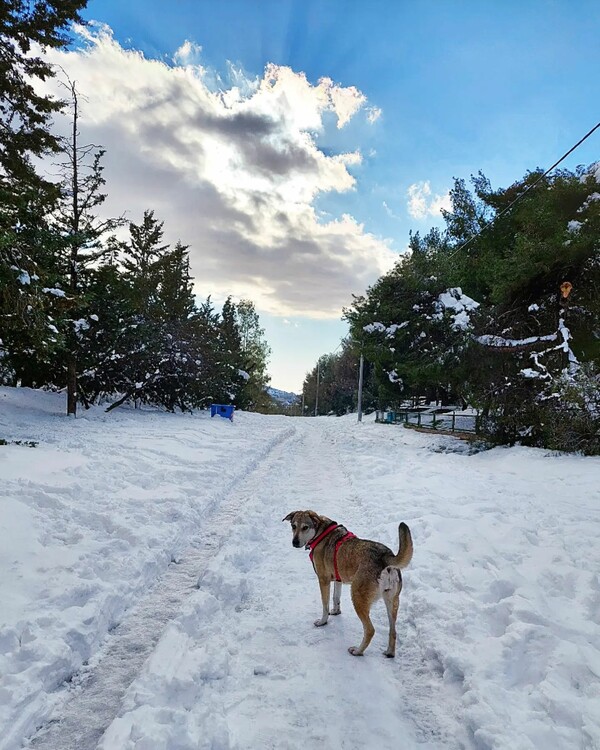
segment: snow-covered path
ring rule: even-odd
[[[40,439],[35,450],[10,445],[0,450],[6,515],[0,516],[2,593],[9,605],[0,630],[0,749],[13,750],[49,717],[59,721],[34,739],[35,748],[92,750],[105,728],[98,750],[241,750],[327,748],[510,750],[600,750],[600,461],[519,448],[494,450],[471,455],[459,441],[348,419],[293,419],[239,413],[234,423],[199,416],[122,412],[109,421],[100,412],[76,423],[59,418],[53,395],[0,391],[0,431],[6,437]],[[289,526],[280,521],[290,510],[309,507],[337,519],[358,534],[396,546],[398,521],[409,522],[415,543],[415,558],[406,572],[398,620],[399,643],[396,660],[382,658],[388,624],[382,604],[374,606],[375,638],[363,659],[351,658],[345,650],[360,637],[360,625],[344,589],[341,615],[319,630],[311,624],[320,611],[318,586],[305,552],[292,548]],[[58,688],[70,676],[71,689]]]
[[[322,746],[333,748],[396,748],[401,741],[406,747],[417,746],[417,735],[425,748],[460,742],[460,725],[448,716],[459,696],[421,663],[413,644],[404,642],[394,664],[380,656],[387,639],[387,621],[382,607],[375,620],[378,632],[372,648],[373,660],[349,658],[345,647],[360,641],[361,627],[347,599],[342,617],[332,619],[326,629],[311,625],[320,608],[318,586],[305,554],[292,548],[289,526],[280,520],[290,509],[323,506],[340,509],[359,502],[338,459],[334,441],[324,438],[323,427],[304,419],[293,437],[275,449],[256,472],[233,492],[239,512],[233,520],[228,513],[222,521],[229,525],[228,540],[201,577],[198,594],[190,601],[185,614],[171,626],[125,699],[122,717],[113,723],[100,746],[104,750],[139,747],[184,747],[192,736],[201,748],[271,748],[279,750]],[[430,706],[444,704],[442,724]]]

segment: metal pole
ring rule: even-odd
[[[362,422],[362,402],[363,380],[363,370],[364,360],[362,351],[360,356],[359,373],[358,398],[357,408],[358,414],[358,422]]]
[[[302,407],[301,416],[304,416],[305,412],[305,395],[304,388],[303,386],[302,399]]]
[[[317,364],[316,387],[315,407],[314,416],[317,416],[318,412],[318,400],[319,390],[320,368],[320,361],[318,360]]]

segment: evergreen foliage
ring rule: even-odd
[[[318,405],[317,411],[319,415],[335,414],[339,416],[356,410],[357,406],[360,347],[356,342],[347,339],[342,342],[341,352],[320,356],[318,363],[319,376]],[[374,409],[377,401],[375,393],[374,368],[366,359],[363,376],[363,409],[367,412]],[[306,416],[315,415],[317,388],[317,364],[306,376],[303,385],[303,392]]]
[[[188,247],[178,242],[172,247],[163,241],[164,225],[147,209],[140,223],[130,222],[128,240],[115,237],[122,220],[99,217],[104,202],[103,149],[83,142],[79,130],[80,94],[70,80],[65,81],[66,103],[37,94],[31,82],[55,75],[43,56],[43,48],[67,45],[69,23],[80,21],[79,10],[86,4],[77,0],[45,1],[8,0],[0,8],[0,79],[3,95],[0,105],[0,383],[67,390],[67,413],[75,414],[78,400],[86,406],[109,399],[112,408],[126,402],[159,404],[168,410],[202,408],[214,400],[252,409],[271,402],[264,393],[269,350],[253,302],[227,300],[220,315],[209,300],[197,304],[193,290]],[[49,157],[58,169],[59,181],[51,184],[35,172],[31,157]],[[51,114],[68,109],[71,120],[70,136],[60,139],[51,130]],[[42,51],[31,53],[38,44]]]
[[[267,365],[271,350],[266,341],[264,329],[260,325],[260,321],[253,302],[247,299],[242,299],[237,305],[235,311],[235,325],[239,336],[240,356],[238,360],[240,367],[237,374],[242,378],[238,399],[242,408],[253,409],[259,409],[266,406],[270,400],[266,393],[269,380],[267,373]]]
[[[32,158],[58,151],[60,141],[51,131],[51,115],[62,108],[62,102],[36,92],[33,82],[53,77],[54,72],[43,56],[44,48],[62,48],[69,42],[68,31],[71,22],[81,22],[79,11],[86,5],[85,0],[7,0],[0,5],[0,185],[0,353],[3,380],[17,378],[25,384],[36,384],[32,358],[47,365],[61,339],[49,314],[46,288],[53,286],[52,258],[61,249],[62,239],[51,229],[49,216],[56,203],[59,193],[56,186],[37,174],[32,164]],[[37,45],[43,53],[34,51]]]
[[[338,368],[347,355],[355,372],[361,350],[370,364],[365,373],[364,406],[394,407],[421,397],[437,403],[476,406],[482,414],[480,423],[493,441],[512,444],[516,441],[556,449],[600,453],[600,230],[600,163],[586,169],[564,170],[547,177],[505,214],[498,216],[540,176],[540,171],[530,173],[506,190],[494,190],[482,173],[472,178],[472,191],[459,179],[451,192],[452,209],[444,213],[445,231],[434,228],[426,235],[410,234],[410,252],[344,311],[353,344],[345,343],[343,353],[319,358],[319,414],[340,413],[355,406],[356,379],[352,387]],[[304,379],[306,413],[313,414],[316,395],[317,365]],[[569,282],[573,291],[564,297],[562,283]]]
[[[366,356],[374,365],[379,406],[394,405],[411,396],[426,396],[430,400],[469,403],[481,409],[488,434],[498,442],[517,442],[600,453],[598,400],[600,356],[600,168],[598,164],[588,169],[558,171],[547,177],[504,215],[489,223],[541,175],[534,171],[507,189],[494,191],[482,173],[472,179],[472,193],[461,179],[454,182],[451,210],[444,212],[445,231],[434,229],[425,236],[411,235],[409,252],[344,312],[353,339],[361,341]],[[569,282],[573,291],[565,296],[561,290],[562,283]]]

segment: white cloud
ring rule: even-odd
[[[392,218],[400,220],[403,218],[393,212],[392,210],[388,205],[386,201],[382,201],[384,202],[382,204],[387,214]]]
[[[366,109],[367,117],[369,123],[373,124],[379,119],[382,114],[381,108],[372,106]]]
[[[338,118],[338,129],[340,129],[349,122],[352,117],[366,102],[366,97],[354,86],[344,88],[333,84],[329,79],[322,79],[321,83],[325,83],[328,87],[328,93],[331,99],[333,108]]]
[[[195,65],[199,64],[202,47],[194,42],[186,39],[183,44],[176,50],[173,56],[173,62],[179,65]]]
[[[140,52],[123,49],[104,25],[80,31],[87,42],[86,49],[48,52],[52,61],[63,66],[87,100],[81,106],[83,137],[106,147],[107,211],[116,216],[126,210],[128,219],[138,222],[145,208],[154,209],[158,218],[165,221],[166,239],[190,244],[192,269],[198,294],[250,296],[261,310],[281,316],[337,317],[353,292],[361,292],[394,262],[396,256],[386,242],[370,234],[351,215],[327,221],[317,215],[312,203],[318,195],[329,191],[342,192],[355,189],[355,179],[347,168],[362,161],[360,151],[328,157],[316,147],[315,136],[325,129],[324,114],[333,113],[340,129],[366,104],[366,97],[354,87],[343,87],[324,77],[313,86],[303,73],[269,63],[262,77],[252,79],[231,66],[227,86],[215,72],[196,64],[201,48],[188,40],[174,53],[175,66],[145,58]],[[57,126],[65,129],[69,123],[57,118]]]
[[[429,181],[421,181],[410,185],[407,192],[408,198],[408,212],[413,218],[420,219],[424,219],[428,216],[433,216],[438,218],[442,209],[448,210],[451,208],[450,193],[432,195],[431,187]]]

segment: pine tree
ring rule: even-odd
[[[86,294],[87,276],[109,251],[102,243],[104,235],[115,230],[123,221],[116,219],[99,219],[96,212],[106,199],[106,195],[101,191],[105,184],[102,161],[105,152],[91,144],[82,144],[79,129],[79,94],[74,83],[68,79],[65,85],[69,93],[71,112],[71,132],[69,137],[60,138],[60,153],[62,158],[58,165],[62,179],[60,199],[55,214],[56,231],[63,239],[66,251],[61,254],[59,267],[63,280],[62,287],[67,293],[68,302],[64,309],[66,379],[67,393],[67,414],[75,416],[78,402],[77,386],[78,374],[77,362],[85,332],[90,326],[90,316],[97,317],[99,310],[90,306]]]
[[[600,231],[600,167],[558,171],[540,181],[540,171],[532,172],[506,189],[493,189],[482,173],[472,179],[472,193],[460,179],[454,185],[451,210],[444,212],[446,231],[433,230],[424,237],[410,235],[410,253],[344,312],[354,339],[368,333],[363,342],[367,359],[374,363],[381,407],[410,395],[427,395],[430,400],[447,392],[481,409],[490,436],[501,442],[523,441],[533,445],[580,446],[588,452],[600,451],[600,439],[590,437],[596,418],[591,405],[585,418],[576,415],[574,404],[596,404],[600,369],[600,256],[597,241]],[[569,282],[570,296],[563,297],[563,282]],[[478,301],[479,308],[468,302],[467,296]]]
[[[106,399],[119,392],[123,383],[123,371],[129,359],[129,348],[131,344],[130,327],[133,311],[129,293],[129,285],[117,265],[115,251],[118,244],[114,241],[108,244],[112,251],[97,268],[93,269],[87,274],[86,295],[89,309],[98,311],[87,316],[89,328],[79,329],[78,390],[81,401],[87,405]]]
[[[219,346],[221,353],[219,360],[222,380],[220,391],[223,395],[220,401],[225,403],[234,402],[240,407],[245,403],[244,396],[239,397],[243,392],[246,381],[249,377],[244,368],[247,364],[242,349],[242,341],[238,321],[237,307],[230,296],[223,304],[219,329]]]
[[[181,410],[190,410],[197,405],[194,386],[201,368],[200,343],[194,323],[195,306],[192,283],[189,271],[189,256],[187,247],[178,242],[174,248],[165,252],[156,265],[159,282],[155,301],[149,310],[160,348],[155,374],[146,388],[146,397],[152,401],[161,404],[171,412],[177,407]]]
[[[121,263],[123,270],[123,278],[127,286],[127,302],[128,316],[123,322],[114,356],[121,363],[118,376],[114,383],[114,389],[122,394],[121,398],[109,408],[114,408],[127,401],[148,402],[151,383],[158,377],[161,358],[162,336],[161,326],[157,325],[160,305],[159,297],[162,265],[170,245],[162,243],[164,223],[155,219],[153,210],[145,210],[141,224],[130,222],[129,227],[130,239],[121,246]]]
[[[0,5],[0,172],[0,352],[4,377],[15,383],[33,384],[38,376],[29,363],[47,361],[60,342],[53,322],[48,320],[46,305],[49,296],[42,289],[54,287],[47,271],[48,262],[60,247],[60,239],[54,236],[47,218],[59,195],[56,186],[39,176],[32,165],[32,159],[58,150],[58,138],[50,132],[51,116],[62,108],[63,102],[36,92],[34,82],[53,77],[55,72],[43,57],[43,49],[64,47],[69,42],[68,29],[71,23],[80,21],[79,11],[86,5],[85,0],[38,1],[8,0]],[[42,49],[42,54],[31,54],[35,43]]]
[[[153,211],[146,210],[141,224],[130,223],[130,241],[123,246],[122,262],[129,316],[123,321],[111,360],[120,363],[112,386],[123,395],[108,409],[115,408],[126,401],[160,404],[170,411],[204,407],[212,398],[212,393],[219,382],[219,320],[209,300],[198,309],[194,298],[188,247],[178,242],[173,249],[163,242],[163,223],[156,220]]]
[[[260,320],[253,302],[243,298],[236,306],[236,318],[240,339],[240,345],[242,356],[242,372],[246,373],[245,382],[241,389],[237,398],[238,407],[251,410],[256,409],[268,403],[268,397],[265,391],[269,381],[267,370],[268,361],[271,351],[265,338],[265,331],[260,325]]]

